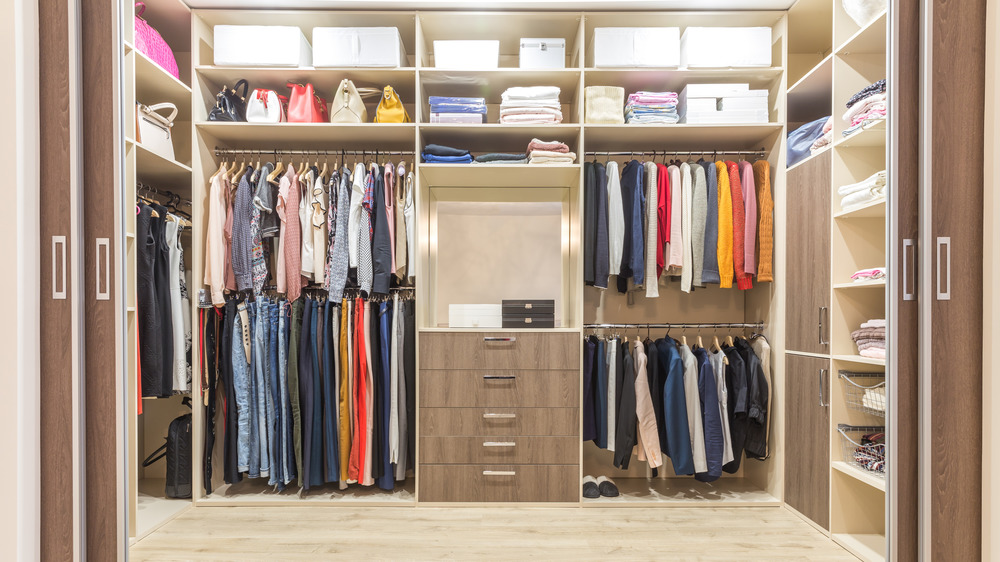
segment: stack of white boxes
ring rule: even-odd
[[[769,103],[767,90],[751,90],[748,83],[740,84],[688,84],[679,95],[678,110],[680,117],[680,123],[697,124],[728,124],[769,123]]]

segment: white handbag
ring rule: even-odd
[[[845,12],[859,27],[863,27],[874,20],[874,18],[887,9],[887,0],[842,0],[843,8]]]
[[[137,126],[138,142],[146,149],[168,160],[175,160],[172,140],[171,129],[178,110],[173,103],[163,103],[147,106],[137,102]],[[164,109],[172,110],[168,117],[158,112]]]
[[[250,96],[248,100],[246,112],[246,118],[247,122],[258,123],[280,123],[286,121],[286,117],[283,104],[280,98],[276,92],[272,90],[260,89],[255,89]]]

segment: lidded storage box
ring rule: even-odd
[[[483,70],[496,69],[499,65],[499,41],[495,40],[434,40],[435,67],[444,69]]]
[[[449,304],[449,313],[448,326],[451,328],[498,328],[502,327],[502,312],[501,305],[489,304]]]
[[[408,65],[404,46],[397,28],[393,27],[318,27],[313,29],[313,66],[318,67],[399,67]]]
[[[595,28],[593,44],[593,67],[677,67],[680,63],[680,30],[675,27],[637,27],[635,28]]]
[[[299,27],[291,26],[260,26],[216,25],[214,29],[214,65],[219,66],[287,67],[312,66],[312,50],[309,43]]]
[[[502,303],[503,311],[503,328],[555,328],[555,300],[510,300],[504,299]]]
[[[771,27],[689,27],[685,31],[681,40],[681,67],[727,68],[732,67],[771,67],[772,44]]]
[[[525,69],[565,69],[565,60],[566,40],[561,38],[520,38],[519,67]]]

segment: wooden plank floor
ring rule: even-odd
[[[607,559],[654,560],[856,560],[853,556],[784,508],[472,508],[350,508],[313,506],[307,507],[201,507],[190,509],[131,547],[131,560],[381,560],[454,559],[469,560],[584,560]]]

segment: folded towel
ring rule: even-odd
[[[886,334],[886,327],[867,327],[865,328],[860,328],[851,333],[851,338],[856,341],[860,339],[873,338],[877,339],[879,338],[884,339]]]
[[[851,122],[858,116],[868,111],[870,108],[879,103],[884,104],[887,98],[885,93],[872,95],[855,104],[848,109],[843,116],[843,120],[847,122]]]
[[[886,185],[887,175],[886,170],[882,170],[857,183],[845,185],[838,187],[838,195],[843,196],[875,187]]]
[[[871,319],[866,322],[861,324],[860,328],[887,328],[887,323],[885,319]]]
[[[505,102],[511,100],[521,100],[558,99],[561,91],[559,87],[553,86],[534,86],[530,87],[516,87],[508,88],[502,95],[502,101]]]
[[[874,190],[868,191],[856,192],[841,199],[841,209],[845,211],[859,206],[871,204],[885,199],[885,195],[884,190]]]
[[[469,156],[472,154],[467,150],[440,145],[433,144],[429,144],[424,147],[423,152],[424,154],[442,157],[454,157]]]
[[[860,270],[851,275],[851,279],[856,282],[863,282],[880,279],[884,279],[886,276],[886,268],[872,268]]]
[[[561,110],[557,108],[531,107],[533,108],[517,107],[512,107],[508,108],[501,108],[500,115],[502,117],[509,115],[536,114],[555,115],[561,119],[563,115]]]
[[[500,105],[501,109],[510,108],[531,108],[542,107],[546,108],[559,109],[562,107],[559,101],[555,99],[550,100],[514,100],[506,102],[502,102]]]
[[[862,399],[862,405],[869,409],[883,412],[886,411],[886,401],[885,386],[865,390]]]
[[[846,105],[849,108],[865,98],[872,95],[886,92],[886,80],[882,79],[864,88],[852,96],[848,101]]]
[[[482,163],[496,163],[508,161],[515,161],[524,160],[527,158],[527,154],[498,153],[488,153],[476,157],[474,161]]]
[[[537,150],[554,152],[569,153],[569,147],[564,143],[557,141],[543,141],[536,138],[533,138],[527,147],[526,153],[530,153]]]
[[[473,160],[471,155],[457,156],[440,156],[432,154],[424,153],[422,155],[424,163],[441,163],[460,164],[471,163]]]
[[[870,358],[879,359],[886,359],[886,349],[870,348],[872,349],[860,350],[859,355]]]
[[[529,158],[528,163],[531,164],[571,164],[575,163],[575,158],[562,158],[540,157]]]
[[[557,124],[562,122],[562,118],[553,115],[539,114],[512,114],[510,115],[502,116],[499,121],[502,124]]]
[[[575,154],[571,152],[540,150],[533,150],[528,153],[529,158],[541,157],[552,158],[564,158],[575,159]]]

